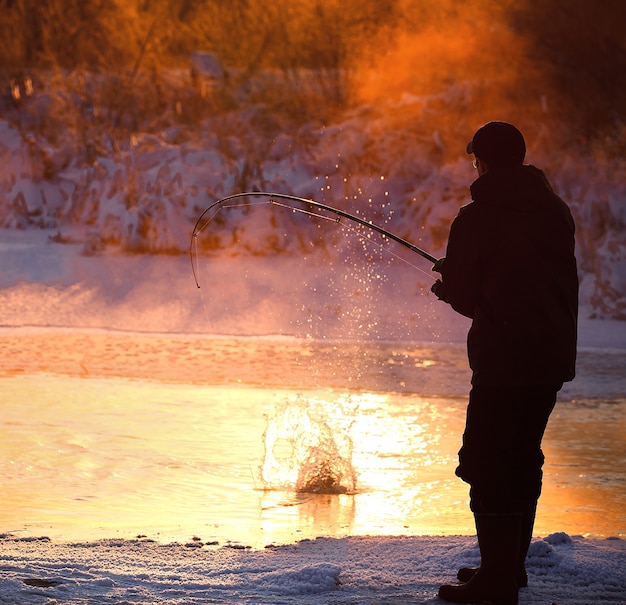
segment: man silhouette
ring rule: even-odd
[[[542,171],[524,163],[526,143],[518,128],[504,122],[490,122],[478,130],[467,146],[467,152],[474,155],[478,177],[470,187],[472,202],[461,208],[450,229],[446,255],[432,269],[442,274],[431,290],[455,310],[473,320],[468,335],[468,357],[473,376],[457,475],[470,485],[470,508],[474,514],[481,557],[480,568],[462,568],[457,575],[462,584],[440,586],[439,598],[454,603],[490,602],[494,605],[515,605],[518,601],[518,588],[528,584],[524,563],[532,535],[537,501],[541,493],[543,457],[540,443],[563,382],[574,379],[577,335],[578,284],[574,245],[574,223],[568,206],[555,194]]]

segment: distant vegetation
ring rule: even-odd
[[[626,318],[626,288],[623,282],[624,188],[626,169],[626,35],[626,0],[271,0],[0,0],[0,228],[58,230],[53,241],[84,244],[84,254],[98,254],[108,248],[135,253],[186,253],[192,224],[209,203],[229,193],[253,190],[292,192],[365,214],[383,225],[389,220],[400,235],[431,250],[443,249],[452,217],[467,198],[467,185],[474,175],[464,144],[479,125],[494,118],[514,122],[526,134],[529,160],[545,169],[559,193],[570,203],[576,219],[583,296],[600,316]],[[212,232],[199,247],[208,253],[236,246],[256,255],[283,251],[285,234],[296,231],[304,237],[290,245],[320,243],[315,230],[291,229],[289,213],[281,213],[258,231],[243,232],[236,220],[217,215]]]
[[[455,109],[460,114],[475,112],[477,103],[487,106],[497,96],[498,107],[536,109],[549,98],[551,118],[582,143],[601,139],[623,152],[623,132],[626,113],[626,87],[618,85],[626,71],[625,0],[485,0],[475,9],[463,0],[299,0],[88,0],[0,0],[0,114],[17,123],[29,114],[23,100],[45,88],[55,100],[32,110],[29,125],[38,120],[48,135],[63,123],[88,131],[97,122],[111,131],[150,132],[173,122],[194,124],[204,116],[231,109],[239,103],[259,104],[298,123],[311,120],[325,123],[336,114],[362,101],[369,69],[389,70],[384,57],[412,56],[403,74],[392,72],[397,88],[416,95],[433,94],[452,80],[467,79],[484,83],[484,97],[467,100]],[[190,80],[173,77],[176,73],[190,76],[191,56],[196,50],[216,54],[231,77],[220,83],[219,94],[208,95]],[[387,79],[381,86],[391,94],[395,86]],[[271,69],[283,76],[278,80],[267,79]],[[499,90],[495,96],[489,88],[492,82]]]

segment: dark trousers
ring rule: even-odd
[[[475,513],[515,514],[522,513],[536,504],[541,492],[544,457],[541,447],[541,441],[550,415],[555,405],[557,393],[562,384],[548,387],[509,388],[474,386],[470,393],[462,448],[459,452],[459,465],[455,473],[470,485],[470,508]]]

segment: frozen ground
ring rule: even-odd
[[[231,604],[391,605],[440,603],[436,595],[439,584],[453,582],[456,568],[479,562],[475,539],[466,537],[411,537],[320,539],[284,546],[270,546],[262,550],[235,549],[204,544],[201,535],[184,544],[157,544],[142,536],[134,540],[115,540],[68,544],[53,543],[45,539],[23,540],[4,535],[0,540],[0,602],[24,605],[69,603],[98,604],[105,602],[148,605],[157,603],[167,605],[220,603]],[[587,605],[603,603],[625,604],[626,600],[626,546],[623,540],[590,540],[559,533],[532,542],[528,558],[529,587],[520,591],[519,605]]]

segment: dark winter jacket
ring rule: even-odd
[[[462,208],[451,226],[446,256],[441,266],[442,284],[439,296],[457,311],[473,320],[468,336],[468,355],[475,385],[506,386],[556,385],[574,379],[577,335],[578,284],[574,245],[574,224],[569,208],[553,191],[542,171],[532,166],[521,166],[490,171],[476,180],[471,187],[472,202]]]

